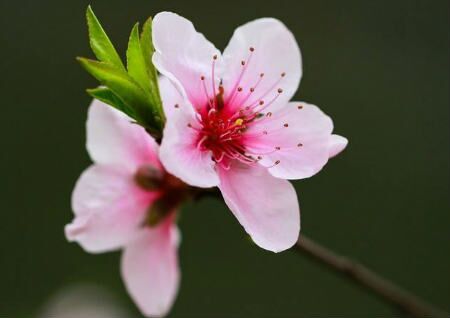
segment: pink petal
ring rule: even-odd
[[[207,104],[207,99],[201,78],[201,75],[205,77],[204,83],[209,94],[213,97],[212,70],[213,56],[217,54],[216,69],[214,76],[216,88],[219,84],[220,62],[220,52],[202,34],[197,32],[190,21],[174,13],[168,12],[162,12],[155,16],[153,22],[153,42],[156,51],[153,56],[153,62],[158,70],[164,75],[174,82],[183,94],[188,97],[192,104],[198,107],[202,107]]]
[[[344,137],[338,135],[332,134],[330,140],[329,153],[329,157],[331,158],[337,155],[345,149],[348,143],[348,140]]]
[[[269,103],[278,93],[279,88],[284,90],[277,100],[278,103],[287,103],[295,93],[299,85],[302,74],[302,64],[300,50],[294,36],[281,21],[271,18],[263,18],[245,24],[236,29],[228,45],[223,54],[224,62],[224,76],[223,81],[226,94],[232,94],[230,88],[235,88],[243,69],[246,69],[238,85],[243,88],[244,93],[238,94],[244,98],[251,88],[255,87],[252,97],[247,99],[247,104],[262,99]],[[265,73],[262,79],[257,85],[261,73]],[[237,97],[235,105],[241,105]],[[242,61],[246,62],[246,66],[242,66]],[[280,77],[282,73],[286,73],[284,77]],[[254,51],[250,52],[251,47]]]
[[[193,111],[190,105],[186,103],[180,103],[179,106],[167,120],[160,149],[160,159],[166,170],[192,186],[203,187],[211,187],[216,186],[219,182],[217,174],[214,168],[214,163],[211,158],[211,151],[202,151],[198,149],[199,136],[197,130],[199,127]]]
[[[105,164],[119,166],[128,171],[134,173],[138,166],[145,163],[151,163],[156,166],[160,166],[157,157],[158,146],[151,136],[149,136],[143,128],[136,124],[132,124],[133,120],[128,117],[119,111],[95,99],[89,108],[87,124],[87,149],[93,161],[100,164]]]
[[[129,293],[143,314],[150,317],[161,317],[166,315],[170,309],[175,299],[179,287],[180,275],[177,252],[178,242],[178,229],[170,221],[170,225],[166,222],[155,228],[145,228],[139,235],[133,243],[126,247],[123,253],[121,270],[123,279],[126,287]]]
[[[329,146],[333,125],[332,120],[317,107],[303,102],[293,102],[281,107],[274,107],[267,110],[273,112],[271,116],[262,118],[249,128],[246,134],[246,145],[251,152],[262,157],[259,162],[264,166],[269,167],[269,172],[276,177],[286,179],[300,179],[309,177],[319,172],[329,159]]]
[[[300,212],[296,192],[290,182],[275,178],[269,174],[266,170],[258,166],[252,167],[240,165],[234,165],[229,170],[219,169],[220,183],[219,187],[228,206],[244,228],[256,244],[265,249],[275,252],[279,252],[290,248],[298,239],[300,228]]]
[[[70,224],[66,225],[65,232],[68,240],[78,242],[86,251],[95,253],[113,250],[121,247],[134,237],[145,216],[147,209],[155,197],[154,193],[141,191],[134,183],[132,177],[123,171],[115,168],[97,165],[93,165],[85,170],[77,182],[72,195],[72,208],[75,214],[75,220]]]

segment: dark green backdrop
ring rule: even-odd
[[[222,50],[236,26],[258,17],[273,16],[283,20],[298,38],[304,59],[304,77],[296,98],[317,104],[334,119],[336,131],[351,140],[348,149],[313,178],[295,183],[301,200],[303,232],[334,249],[351,256],[435,304],[450,310],[449,199],[449,1],[311,1],[275,1],[101,0],[92,2],[95,11],[122,53],[133,23],[163,10],[172,10],[192,20],[199,29]],[[119,276],[119,253],[92,255],[84,253],[78,245],[66,243],[62,226],[71,220],[70,195],[76,178],[90,162],[84,147],[85,137],[84,127],[89,99],[83,90],[96,84],[74,61],[75,55],[92,56],[88,45],[84,15],[88,1],[0,0],[1,174],[0,317],[31,317],[50,295],[66,284],[84,281],[100,283],[113,291],[131,310],[135,310],[125,292]],[[371,295],[293,252],[286,252],[277,255],[261,250],[248,241],[239,224],[223,204],[211,199],[183,209],[181,259],[183,277],[181,290],[170,317],[289,317],[308,316],[377,317],[395,315],[394,311]]]

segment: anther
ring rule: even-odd
[[[204,76],[200,76],[202,77],[200,78],[202,81],[206,79],[205,78]]]
[[[217,55],[214,55],[213,58],[215,60],[217,60]]]
[[[298,147],[302,147],[304,145],[302,143],[298,143],[297,146]]]
[[[277,146],[276,145],[275,150],[281,150],[281,147]]]
[[[242,67],[243,66],[245,65],[245,61],[243,59],[241,62]]]
[[[192,128],[192,126],[190,122],[189,124],[188,122],[187,127]]]
[[[287,127],[289,126],[288,123],[286,123],[282,126]]]
[[[240,92],[243,90],[242,87],[238,87],[237,91]]]
[[[279,91],[277,92],[281,94],[283,91],[284,90],[280,88],[276,91]]]
[[[303,107],[304,106],[300,105],[297,107],[299,110],[303,108]]]
[[[274,164],[274,165],[278,165],[280,162],[280,160],[276,160]]]
[[[179,104],[175,104],[174,106],[175,108],[179,108]]]
[[[263,131],[263,134],[266,135],[269,133],[267,131]]]
[[[261,99],[259,102],[259,105],[263,105],[264,103],[263,99],[262,101]]]
[[[266,115],[267,117],[271,117],[272,116],[272,112],[268,112]]]
[[[253,88],[250,88],[250,92],[254,92],[255,88],[251,87]]]
[[[260,73],[260,77],[264,77],[265,74],[264,73]]]
[[[281,72],[281,77],[285,77],[286,73],[284,71],[282,74]]]
[[[253,52],[255,49],[252,47],[249,48],[250,52]]]

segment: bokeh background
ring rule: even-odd
[[[33,317],[53,293],[68,285],[83,282],[99,284],[111,292],[138,318],[138,313],[126,293],[119,276],[119,253],[92,255],[84,253],[78,245],[66,243],[62,227],[72,219],[70,196],[77,177],[90,162],[84,147],[86,110],[90,100],[83,90],[97,84],[75,61],[75,56],[93,56],[89,48],[84,16],[86,6],[90,3],[119,50],[123,53],[132,24],[164,10],[174,11],[192,20],[197,28],[223,50],[236,26],[256,18],[270,16],[281,19],[292,30],[301,46],[304,64],[304,76],[296,98],[317,104],[334,119],[336,132],[349,138],[350,144],[345,152],[333,160],[315,177],[295,183],[301,201],[303,233],[341,253],[351,256],[427,300],[450,311],[449,192],[449,2],[419,0],[337,1],[297,1],[97,0],[90,1],[22,0],[18,1],[0,0],[1,178],[0,263],[0,317]],[[183,276],[181,290],[170,317],[306,317],[310,316],[371,317],[389,317],[398,313],[363,290],[292,251],[275,255],[255,247],[223,203],[208,198],[197,204],[184,207],[180,225],[184,235],[180,251]]]

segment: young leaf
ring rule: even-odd
[[[94,53],[99,60],[105,62],[109,63],[113,65],[119,69],[126,70],[117,52],[105,32],[90,6],[88,6],[86,13],[87,22],[89,31],[89,38],[91,47]]]
[[[147,64],[145,60],[142,52],[140,40],[139,35],[139,23],[136,23],[133,28],[130,35],[126,54],[127,56],[127,66],[129,75],[141,86],[141,88],[150,94],[150,79],[148,75],[147,68]]]
[[[155,105],[159,110],[162,115],[164,114],[159,90],[158,81],[158,77],[156,69],[152,62],[152,57],[155,50],[153,46],[152,37],[152,20],[150,16],[144,24],[143,27],[140,40],[142,52],[147,67],[146,68],[150,81],[150,89],[154,99],[156,101]]]
[[[134,119],[141,124],[147,127],[151,127],[162,128],[163,124],[160,115],[150,106],[148,97],[145,93],[126,72],[116,68],[107,63],[91,60],[84,58],[77,58],[80,63],[87,71],[104,85],[107,87],[127,105],[131,109],[135,111],[136,115]]]
[[[130,108],[116,95],[107,87],[100,87],[92,89],[87,89],[88,94],[94,98],[103,102],[113,107],[126,114],[131,118],[135,118],[136,116],[135,112]]]

